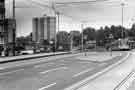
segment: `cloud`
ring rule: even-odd
[[[64,30],[68,31],[73,30],[81,30],[80,25],[81,21],[86,21],[88,27],[88,25],[93,27],[98,28],[101,26],[110,25],[120,25],[121,23],[121,8],[120,3],[121,5],[121,0],[108,0],[110,1],[102,2],[92,3],[74,4],[69,5],[56,9],[62,13],[60,17],[60,30]],[[45,14],[53,16],[54,14],[54,12],[52,10],[45,7],[42,7],[38,5],[36,5],[27,0],[16,0],[16,5],[19,6],[27,6],[36,7],[34,8],[17,8],[16,11],[17,26],[18,36],[25,35],[32,31],[32,18],[37,16],[38,17],[42,16]],[[135,15],[135,9],[134,11],[135,4],[134,6],[135,1],[133,0],[125,0],[126,6],[125,4],[124,11],[124,24],[126,27],[130,27],[129,24],[134,22],[131,22],[131,17],[132,19]],[[6,0],[7,12],[7,16],[10,17],[12,16],[12,0]],[[33,0],[42,4],[46,4],[50,5],[50,4],[49,0]],[[70,2],[74,0],[55,0],[55,2]],[[75,2],[80,0],[75,0],[73,1]],[[89,0],[85,0],[87,1]],[[49,3],[46,3],[47,2]]]

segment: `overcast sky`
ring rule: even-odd
[[[121,6],[121,2],[123,2],[125,3],[124,10],[124,26],[129,28],[131,26],[135,19],[134,20],[135,14],[135,0],[111,0],[105,1],[101,0],[97,0],[97,2],[89,3],[71,4],[63,5],[57,4],[57,10],[61,13],[60,18],[60,30],[70,31],[73,30],[81,30],[81,25],[79,25],[83,22],[85,25],[85,27],[90,26],[98,29],[99,28],[102,26],[109,25],[107,26],[114,25],[121,25],[121,13],[122,9]],[[63,3],[61,2],[70,2],[87,1],[91,1],[89,0],[48,0],[16,0],[16,6],[19,7],[28,7],[26,8],[16,8],[17,29],[17,36],[24,36],[29,34],[32,30],[32,18],[35,17],[39,17],[44,15],[45,14],[52,16],[54,16],[54,12],[50,9],[46,7],[43,7],[39,5],[32,3],[32,1],[40,3],[43,5],[46,5],[51,6],[51,1]],[[12,15],[12,0],[6,0],[6,7],[7,11],[6,15],[7,17],[11,17]],[[93,1],[95,0],[90,0]]]

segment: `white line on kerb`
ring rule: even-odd
[[[88,69],[79,73],[74,75],[73,77],[77,77],[83,74],[93,70],[95,68],[91,68],[89,69]]]
[[[53,86],[56,85],[56,81],[55,83],[50,84],[46,86],[39,89],[37,90],[43,90]]]
[[[0,73],[0,75],[4,75],[13,73],[24,70],[25,69],[20,69],[18,70],[12,71],[10,72]]]
[[[42,74],[46,74],[46,73],[58,70],[63,69],[67,69],[67,67],[60,67],[58,68],[52,69],[42,72],[39,73]]]

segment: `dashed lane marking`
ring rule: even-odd
[[[48,85],[37,90],[43,90],[53,86],[56,85],[56,82],[53,83]]]
[[[5,75],[13,73],[20,71],[23,71],[25,69],[21,69],[17,70],[9,72],[0,73],[0,75]]]
[[[0,70],[4,70],[6,68],[0,67]]]
[[[41,74],[45,74],[51,72],[58,70],[65,69],[69,69],[66,67],[60,67],[58,68],[52,69],[45,71],[39,73]]]
[[[42,65],[37,65],[33,67],[35,68],[41,68],[41,67],[53,65],[55,63],[48,63],[45,65],[46,64]]]
[[[95,68],[91,68],[89,69],[88,69],[79,73],[74,75],[73,77],[77,77],[86,73],[88,73],[88,72],[93,70]]]
[[[99,64],[99,66],[104,66],[108,64],[109,63],[103,63]]]

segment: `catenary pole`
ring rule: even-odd
[[[13,0],[13,18],[14,22],[13,29],[13,56],[15,56],[15,46],[16,34],[16,28],[15,15],[15,0]]]

